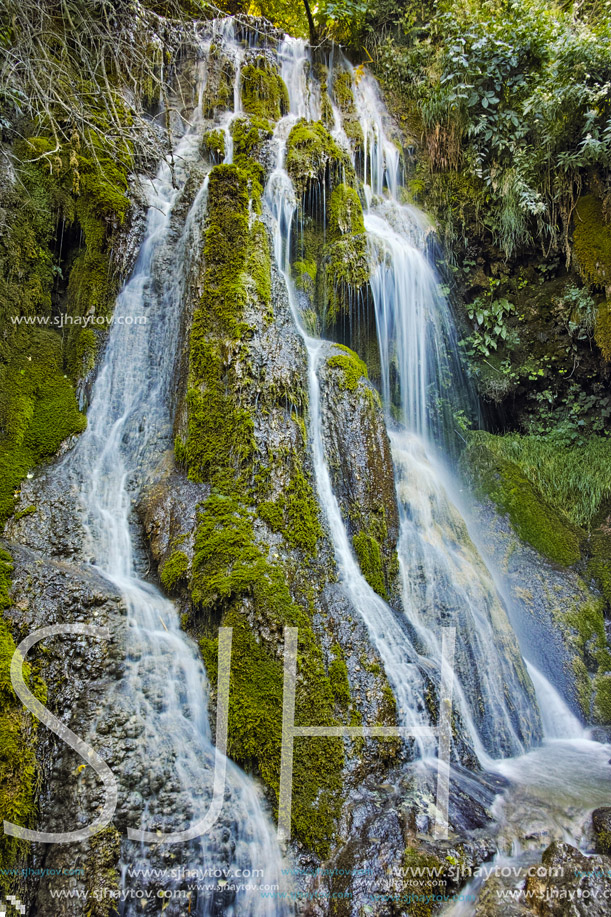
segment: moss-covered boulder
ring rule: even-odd
[[[234,97],[235,65],[229,56],[223,52],[222,47],[216,44],[212,44],[209,49],[207,61],[207,79],[202,101],[202,111],[205,118],[213,119],[217,112],[233,108]]]
[[[321,122],[311,122],[301,119],[291,130],[287,141],[286,168],[298,192],[302,194],[313,184],[325,184],[332,186],[346,180],[354,181],[354,172],[349,157],[338,145]]]
[[[275,122],[289,111],[289,102],[288,91],[278,71],[277,65],[264,55],[259,55],[242,67],[240,79],[242,106],[245,113]]]

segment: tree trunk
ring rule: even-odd
[[[303,0],[304,5],[309,26],[310,42],[314,46],[317,42],[317,30],[314,21],[309,3],[309,0]]]

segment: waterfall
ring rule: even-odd
[[[400,190],[398,150],[385,136],[378,112],[382,109],[366,76],[359,85],[357,99],[365,142],[364,173],[369,179],[364,196],[369,205],[364,217],[373,268],[371,281],[380,351],[382,396],[389,410],[393,397],[390,378],[393,362],[398,379],[400,415],[405,425],[391,432],[401,520],[399,553],[402,575],[405,618],[401,619],[367,584],[358,566],[332,486],[323,443],[317,370],[322,351],[320,340],[309,336],[300,313],[290,271],[291,240],[298,203],[284,163],[288,129],[308,111],[299,100],[313,94],[303,89],[305,50],[298,54],[292,42],[290,53],[281,51],[282,71],[288,86],[297,88],[297,109],[279,123],[275,132],[277,163],[267,184],[266,199],[272,214],[275,258],[285,277],[294,317],[307,349],[309,361],[310,430],[318,495],[329,525],[342,582],[352,604],[364,620],[382,659],[397,699],[402,726],[428,724],[423,672],[440,665],[439,628],[450,623],[458,627],[457,698],[475,750],[482,763],[503,755],[519,754],[540,736],[535,697],[511,628],[487,571],[469,538],[467,526],[449,497],[431,441],[444,430],[440,400],[454,400],[445,414],[451,419],[467,389],[460,372],[456,334],[448,304],[424,251],[428,228],[424,216],[396,200]],[[434,754],[434,742],[419,740],[421,755]],[[346,141],[335,114],[335,136],[340,143]],[[415,646],[409,633],[415,631],[419,640]]]
[[[516,786],[532,788],[540,803],[531,819],[537,830],[551,819],[545,793],[570,783],[571,772],[592,760],[591,773],[568,799],[575,812],[565,818],[560,801],[552,819],[562,837],[576,837],[583,799],[604,799],[607,751],[590,740],[559,694],[519,645],[508,610],[477,542],[450,459],[457,417],[474,412],[473,397],[461,366],[453,313],[430,256],[434,233],[424,214],[405,202],[401,159],[373,78],[355,73],[336,49],[325,59],[331,98],[322,84],[315,55],[304,41],[286,37],[265,41],[243,28],[249,42],[236,40],[233,21],[215,22],[201,47],[199,97],[192,120],[174,149],[175,172],[163,162],[156,177],[146,183],[149,204],[145,232],[133,272],[117,299],[115,317],[91,397],[87,429],[60,467],[77,487],[89,561],[120,591],[126,606],[129,638],[122,674],[100,712],[98,725],[123,731],[125,746],[118,805],[129,829],[159,834],[159,844],[124,841],[120,860],[125,901],[121,917],[143,912],[131,889],[184,889],[184,876],[175,877],[173,848],[162,836],[187,829],[210,808],[216,753],[210,724],[209,685],[197,646],[182,632],[176,607],[147,579],[134,507],[150,475],[172,446],[174,389],[185,304],[201,247],[208,185],[204,167],[202,102],[214,43],[233,65],[233,104],[210,119],[225,138],[225,164],[234,159],[233,119],[242,114],[241,67],[251,49],[261,47],[277,68],[287,88],[289,110],[270,129],[261,158],[266,177],[261,216],[271,230],[274,260],[284,281],[294,322],[307,352],[308,428],[316,490],[336,560],[339,587],[364,623],[394,692],[400,726],[414,728],[431,726],[430,687],[439,683],[442,627],[457,628],[453,702],[457,705],[455,763],[502,773]],[[315,334],[292,276],[293,242],[303,230],[298,196],[286,167],[287,139],[297,120],[320,121],[323,110],[333,138],[351,160],[363,205],[370,294],[380,362],[379,382],[393,458],[400,526],[398,549],[401,602],[394,608],[371,588],[360,568],[332,481],[323,432],[320,375],[332,345]],[[295,909],[281,897],[263,897],[257,883],[283,889],[283,861],[273,824],[256,783],[229,760],[223,812],[209,833],[182,846],[194,871],[213,869],[205,891],[191,900],[189,912],[204,917],[288,917]],[[332,89],[338,71],[350,73],[363,144],[354,152]],[[494,811],[511,847],[532,797],[505,795]],[[420,733],[414,743],[424,765],[414,767],[415,781],[437,755],[437,741]],[[451,782],[468,800],[475,799],[480,777],[458,766]],[[326,181],[307,191],[312,209],[327,214]],[[236,875],[260,875],[264,877],[234,893],[225,888]],[[184,901],[168,899],[167,917],[184,913]],[[353,303],[365,313],[365,295],[360,290]],[[547,778],[558,760],[557,780]]]
[[[155,179],[148,182],[148,210],[146,230],[133,272],[116,301],[115,318],[92,395],[86,431],[62,468],[78,482],[91,562],[122,592],[127,608],[129,640],[124,671],[100,718],[121,718],[131,739],[123,767],[128,787],[120,786],[119,805],[129,810],[129,828],[168,833],[184,830],[207,813],[211,801],[215,754],[209,722],[207,677],[198,650],[182,631],[175,606],[137,573],[132,506],[146,473],[172,444],[171,388],[176,366],[183,299],[187,288],[191,253],[198,252],[200,224],[206,201],[206,181],[200,187],[181,231],[174,207],[182,192],[174,188],[169,166],[163,163]],[[244,883],[236,894],[223,890],[235,875],[265,875],[260,884],[281,882],[281,861],[273,824],[263,808],[256,785],[236,766],[227,761],[227,781],[222,815],[212,830],[187,846],[192,871],[212,867],[213,878],[205,878],[207,891],[192,896],[189,913],[205,915],[284,915],[293,909],[266,899],[253,883]],[[173,879],[171,845],[164,847],[161,841],[152,846],[126,840],[121,856],[126,915],[141,913],[141,902],[130,895],[130,889],[184,886],[184,880]],[[200,153],[202,80],[198,105],[191,125],[173,153],[181,189]],[[185,912],[184,905],[168,897],[167,916]],[[137,872],[151,866],[161,867],[152,879]]]

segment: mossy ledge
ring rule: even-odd
[[[288,91],[275,65],[265,55],[258,55],[255,59],[243,66],[241,73],[241,91],[243,108],[245,112],[256,117],[276,121],[289,111],[289,100]]]
[[[249,364],[249,340],[256,331],[248,319],[257,313],[265,323],[270,320],[270,252],[266,229],[257,215],[260,208],[260,183],[252,178],[254,162],[247,156],[252,143],[259,144],[261,124],[240,121],[240,164],[214,166],[210,174],[204,245],[204,271],[191,329],[188,407],[188,434],[186,444],[179,440],[178,457],[191,479],[209,485],[210,494],[199,507],[190,583],[195,627],[211,682],[216,683],[217,624],[233,628],[229,731],[229,754],[241,765],[260,774],[277,800],[281,744],[283,627],[299,627],[297,722],[306,725],[336,723],[337,701],[312,624],[313,605],[306,599],[295,600],[288,587],[293,575],[279,562],[270,558],[268,544],[257,541],[256,526],[263,522],[271,531],[281,533],[289,549],[300,550],[305,560],[314,552],[321,530],[316,503],[301,457],[288,452],[280,457],[288,473],[288,484],[279,498],[269,492],[270,469],[263,463],[255,437],[254,391],[245,369]],[[324,856],[330,851],[342,802],[343,742],[309,738],[296,742],[292,816],[294,833],[311,849]],[[160,575],[184,576],[184,561],[171,555]]]
[[[518,536],[554,563],[563,566],[569,566],[579,562],[581,555],[580,545],[585,533],[576,526],[562,513],[551,505],[536,486],[527,478],[518,465],[504,458],[495,448],[495,436],[479,431],[470,434],[468,446],[462,457],[462,466],[474,482],[477,491],[492,500],[502,512],[507,513]]]

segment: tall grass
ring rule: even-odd
[[[566,445],[551,437],[509,434],[502,436],[486,436],[486,445],[496,454],[518,465],[529,480],[538,487],[548,502],[565,513],[573,523],[587,528],[605,500],[611,498],[611,438],[592,437],[582,446]]]

